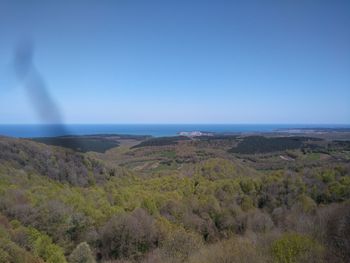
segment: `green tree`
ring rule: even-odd
[[[93,256],[89,246],[86,242],[82,242],[76,247],[70,255],[69,258],[69,262],[72,263],[95,263],[95,260]]]
[[[197,250],[203,245],[203,241],[201,237],[197,234],[187,231],[180,228],[168,234],[167,238],[162,242],[161,246],[161,250],[164,258],[173,260],[176,262],[185,262],[192,253]]]
[[[322,254],[322,247],[314,240],[307,236],[294,233],[288,233],[283,235],[280,239],[276,240],[272,245],[272,252],[274,259],[276,263],[288,263],[311,262],[321,262]]]
[[[31,248],[31,249],[35,255],[40,257],[46,261],[44,262],[51,263],[65,263],[67,262],[64,255],[63,250],[62,248],[52,243],[52,242],[51,238],[46,235],[41,233],[37,230],[33,228],[29,228],[28,231],[29,241]]]
[[[10,256],[7,252],[0,248],[0,262],[10,262]]]

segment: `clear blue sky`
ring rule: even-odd
[[[0,123],[33,123],[40,122],[34,107],[12,73],[13,50],[20,38],[31,37],[35,44],[34,63],[49,88],[51,95],[57,102],[67,123],[299,123],[350,123],[350,1],[294,1],[250,1],[206,1],[202,0],[146,1],[24,1],[14,1],[0,0]]]

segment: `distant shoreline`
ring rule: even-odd
[[[27,124],[0,124],[0,135],[21,138],[50,137],[64,136],[67,135],[71,136],[94,135],[137,135],[159,137],[173,136],[199,133],[196,135],[204,135],[213,134],[226,135],[270,133],[285,133],[289,134],[308,133],[339,132],[350,132],[350,125],[331,125],[333,124],[313,125],[283,124],[70,124],[64,126],[66,132],[62,134],[61,125]]]

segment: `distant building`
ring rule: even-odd
[[[179,132],[178,135],[183,136],[191,137],[206,136],[213,136],[213,134],[212,133],[208,133],[199,131],[191,131],[189,132],[185,131],[181,131],[183,132]]]

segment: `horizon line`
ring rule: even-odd
[[[350,123],[276,123],[223,123],[171,123],[148,123],[137,122],[133,123],[0,123],[0,125],[58,125],[62,126],[71,125],[305,125],[309,126],[322,125],[338,125],[336,126],[343,125],[348,126]]]

